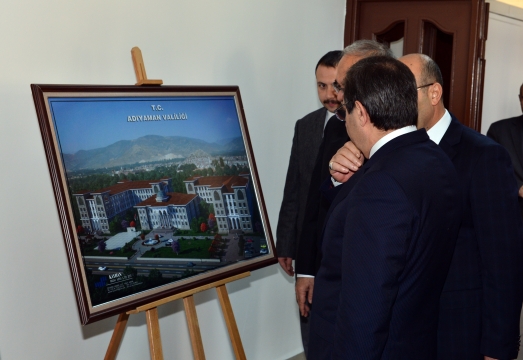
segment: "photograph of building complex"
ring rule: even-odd
[[[252,233],[253,229],[251,212],[253,208],[249,174],[243,174],[239,176],[210,176],[206,177],[194,176],[184,181],[186,185],[187,193],[175,193],[172,189],[172,178],[148,181],[120,181],[116,184],[103,189],[89,192],[85,191],[73,195],[76,200],[81,218],[82,227],[89,232],[98,232],[110,234],[109,223],[115,216],[122,215],[133,208],[137,209],[141,228],[145,230],[162,229],[176,229],[189,230],[191,221],[200,216],[199,205],[202,199],[214,207],[217,228],[219,234],[228,234],[230,230],[241,230],[246,233]]]
[[[269,260],[274,257],[273,244],[269,237],[257,179],[253,178],[253,155],[249,152],[248,137],[236,97],[231,95],[191,96],[92,96],[48,96],[47,104],[66,189],[75,243],[83,268],[82,275],[92,309],[135,295],[140,297],[149,290],[183,284],[217,270],[231,268],[235,269]]]

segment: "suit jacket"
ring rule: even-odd
[[[504,147],[508,152],[510,156],[514,170],[518,187],[519,190],[523,185],[523,115],[506,119],[495,122],[490,126],[486,135]],[[522,216],[523,216],[523,198],[519,197],[518,199]]]
[[[483,355],[501,359],[512,359],[517,357],[519,334],[519,322],[523,296],[523,226],[517,203],[517,187],[510,159],[505,149],[490,139],[461,124],[453,117],[450,125],[439,145],[447,153],[457,170],[462,190],[463,218],[452,261],[441,298],[438,337],[438,359],[483,359]]]
[[[321,250],[318,245],[327,212],[330,206],[330,201],[323,197],[320,189],[322,184],[326,179],[330,179],[330,174],[328,166],[329,162],[334,155],[349,139],[345,126],[345,122],[334,117],[330,119],[324,131],[324,137],[319,150],[312,176],[308,193],[303,225],[299,240],[295,265],[297,275],[298,274],[315,276],[321,259]]]
[[[311,176],[320,145],[322,141],[324,124],[327,112],[326,108],[323,107],[311,113],[296,122],[293,141],[282,202],[280,210],[276,234],[277,236],[277,243],[276,245],[278,256],[296,258],[297,241],[300,235],[302,226]]]
[[[380,148],[339,191],[328,213],[322,241],[323,258],[315,280],[309,351],[309,360],[328,359],[434,359],[436,355],[438,307],[440,295],[451,259],[460,222],[460,192],[456,171],[443,151],[427,137],[426,130],[419,130],[393,139]]]

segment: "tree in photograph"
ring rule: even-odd
[[[134,220],[133,220],[129,223],[129,227],[134,227],[132,228],[136,227],[136,224]]]
[[[198,232],[198,229],[199,223],[197,218],[194,218],[191,220],[190,227],[193,232]]]
[[[216,219],[213,213],[210,213],[207,222],[208,226],[210,230],[213,230],[216,225]]]
[[[204,218],[208,218],[209,215],[214,212],[214,208],[213,205],[208,203],[203,200],[199,203],[200,216]]]
[[[145,232],[142,231],[140,235],[141,240],[145,240]]]
[[[223,241],[222,240],[222,236],[219,234],[215,234],[214,239],[214,241],[219,242]]]
[[[106,248],[106,244],[104,240],[103,239],[98,242],[98,250],[103,253],[104,252]]]
[[[137,218],[137,210],[133,209],[135,210],[128,210],[125,215],[125,217],[124,219],[129,223]]]
[[[134,280],[137,276],[137,274],[138,270],[131,266],[127,266],[124,268],[123,275],[131,275]]]
[[[207,224],[204,222],[203,221],[200,225],[200,229],[202,233],[206,232],[207,230]]]
[[[121,221],[121,226],[122,230],[126,230],[129,226],[129,225],[128,221],[124,219],[124,220]]]
[[[84,228],[80,225],[78,225],[76,229],[77,234],[80,235],[84,233]]]
[[[160,239],[159,234],[155,234],[154,238],[155,240],[159,240]]]
[[[156,268],[151,270],[150,269],[149,276],[149,280],[161,280],[163,277],[162,273],[157,269]]]
[[[121,229],[121,219],[119,216],[115,216],[111,222],[110,221],[109,226],[110,232],[114,234],[115,233],[119,232]]]
[[[178,255],[179,255],[180,247],[179,241],[178,240],[174,240],[171,246],[173,251],[174,252]]]
[[[178,167],[178,169],[184,172],[185,172],[184,177],[184,178],[189,175],[191,175],[193,171],[197,168],[195,164],[183,164]]]
[[[125,253],[125,252],[129,252],[132,251],[132,247],[131,242],[129,242],[125,244],[121,250],[121,251]]]

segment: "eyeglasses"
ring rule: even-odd
[[[346,116],[346,112],[345,103],[342,103],[334,112],[337,118],[342,121],[345,121]]]
[[[342,91],[344,91],[344,87],[343,89],[340,84],[336,81],[333,83],[333,87],[336,93],[338,93]]]
[[[419,89],[424,88],[435,84],[435,82],[432,83],[423,85],[416,88],[416,90],[421,90]]]

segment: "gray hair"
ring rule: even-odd
[[[392,51],[385,45],[381,43],[377,42],[373,40],[357,40],[343,50],[343,56],[347,55],[363,57],[378,56],[386,56],[394,58]]]

